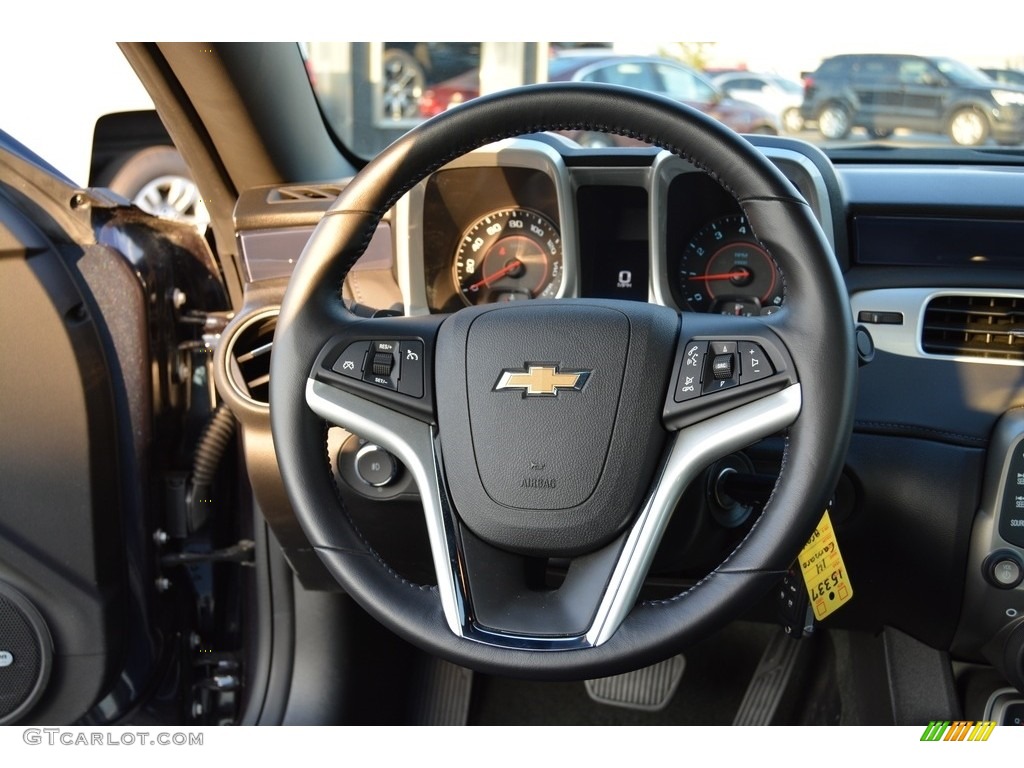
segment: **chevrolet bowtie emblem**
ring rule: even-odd
[[[528,365],[527,370],[504,370],[494,388],[495,391],[506,389],[523,389],[523,396],[556,396],[559,389],[572,390],[581,390],[592,371],[559,371],[555,365]]]

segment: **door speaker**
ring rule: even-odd
[[[0,725],[15,723],[32,708],[45,690],[52,664],[52,641],[47,627],[42,617],[29,600],[7,583],[0,581]]]

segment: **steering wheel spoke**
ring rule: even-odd
[[[347,323],[323,345],[310,374],[311,379],[427,423],[436,421],[432,370],[436,332],[443,319],[442,315],[423,318],[385,318],[365,319]]]
[[[786,346],[767,318],[740,318],[684,314],[669,391],[665,401],[664,420],[668,429],[679,429],[715,416],[727,414],[745,404],[751,403],[798,383],[796,368]]]

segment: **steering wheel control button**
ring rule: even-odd
[[[355,460],[355,471],[359,479],[365,484],[375,488],[386,486],[394,480],[397,474],[397,464],[395,458],[386,450],[372,443],[367,443],[357,452]]]
[[[703,390],[704,394],[720,391],[740,384],[735,358],[738,345],[733,341],[710,341],[709,346],[709,354],[711,358],[709,375],[705,375]]]
[[[390,353],[386,353],[376,352],[373,359],[372,369],[373,375],[388,377],[394,366],[394,356]]]
[[[740,377],[741,383],[746,384],[766,378],[774,374],[774,371],[766,353],[760,346],[752,342],[740,341],[737,346],[740,359]]]
[[[704,341],[689,341],[687,343],[680,368],[675,395],[675,402],[683,402],[701,395],[701,386],[702,374],[707,353],[708,342]]]
[[[391,373],[395,366],[395,351],[398,345],[394,342],[374,342],[374,353],[372,361],[371,371],[374,376],[390,377]]]
[[[362,379],[365,358],[370,345],[370,341],[357,341],[348,345],[332,366],[333,371],[342,375]]]
[[[712,372],[715,380],[723,380],[733,378],[735,370],[734,355],[716,355],[712,363]]]
[[[364,375],[363,380],[376,386],[392,390],[398,390],[398,365],[396,361],[397,341],[372,341],[371,354]]]
[[[398,382],[398,392],[413,397],[419,398],[423,397],[424,366],[423,358],[424,352],[422,341],[400,341],[397,355],[400,362],[400,376]]]

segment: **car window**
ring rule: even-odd
[[[956,59],[941,57],[935,59],[935,65],[942,74],[955,84],[965,86],[986,86],[988,78],[979,70]]]
[[[776,78],[772,81],[782,90],[791,94],[803,94],[803,87],[800,83],[782,78]]]
[[[760,92],[766,89],[767,85],[764,81],[753,78],[739,78],[727,81],[724,85],[729,89],[733,90],[756,91]]]
[[[936,84],[942,80],[935,68],[922,59],[901,59],[899,65],[899,81],[904,84],[913,85],[923,85]]]
[[[649,66],[638,62],[628,62],[600,67],[589,72],[581,78],[585,82],[597,82],[636,88],[655,92],[661,90],[661,83],[657,77],[655,70]]]
[[[897,78],[897,69],[896,62],[892,59],[880,57],[867,57],[861,61],[858,70],[858,80],[868,82],[895,82]]]
[[[696,74],[681,68],[664,65],[658,65],[657,70],[662,79],[664,87],[664,92],[675,98],[686,101],[703,102],[711,102],[716,94],[714,88],[704,81]]]

